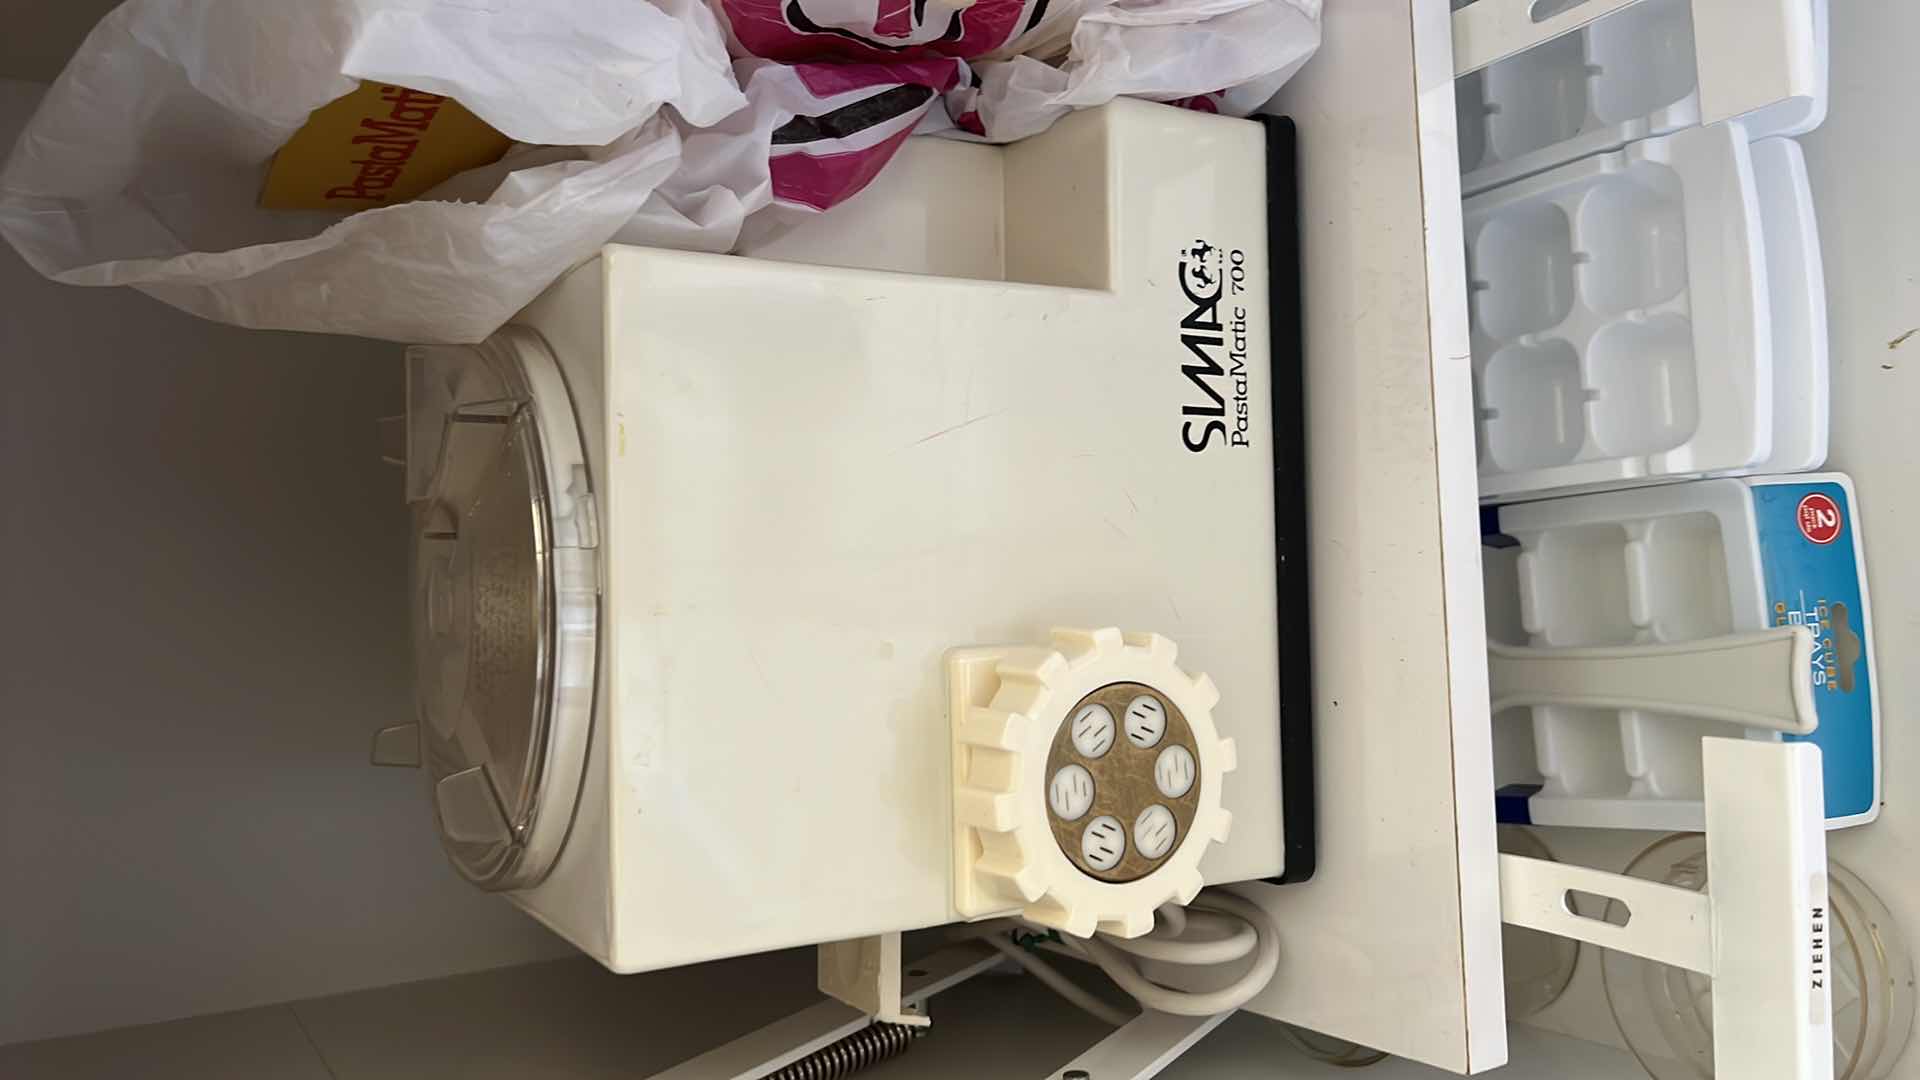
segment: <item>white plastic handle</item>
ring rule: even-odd
[[[1703,740],[1707,865],[1706,895],[1655,882],[1508,855],[1501,856],[1502,920],[1708,974],[1713,978],[1713,1028],[1716,1074],[1746,1080],[1832,1080],[1830,929],[1820,750],[1813,744],[1709,738]],[[1621,902],[1630,914],[1624,927],[1571,912],[1569,889]]]
[[[1559,936],[1572,938],[1705,974],[1713,973],[1710,897],[1692,890],[1579,866],[1507,854],[1500,855],[1502,914],[1504,922]],[[1620,902],[1632,915],[1623,926],[1574,912],[1568,894],[1577,891]]]
[[[1830,985],[1832,974],[1824,799],[1820,749],[1810,742],[1774,743],[1711,738],[1703,740],[1709,892],[1713,902],[1714,970],[1714,1047],[1717,1075],[1762,1080],[1832,1080],[1833,1052]]]
[[[1815,99],[1826,95],[1823,72],[1825,44],[1816,27],[1815,9],[1825,3],[1806,0],[1691,0],[1702,124],[1736,118],[1792,98]]]
[[[1560,705],[1569,707],[1645,711],[1726,722],[1796,734],[1810,734],[1817,725],[1811,675],[1813,639],[1807,628],[1790,626],[1692,641],[1638,646],[1567,648],[1524,647],[1490,643],[1489,668],[1493,712],[1521,706]]]

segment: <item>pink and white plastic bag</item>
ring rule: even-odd
[[[190,312],[237,325],[350,333],[416,342],[475,342],[497,328],[559,275],[610,241],[729,251],[748,222],[821,212],[858,193],[914,133],[1001,142],[1030,136],[1071,110],[1130,94],[1242,115],[1261,105],[1318,47],[1319,0],[773,0],[329,0],[287,5],[241,0],[130,0],[103,19],[47,94],[0,171],[0,231],[43,275],[77,285],[131,285]],[[451,96],[522,145],[502,162],[457,176],[419,201],[347,215],[259,210],[254,203],[269,160],[313,110],[361,81],[375,79]]]

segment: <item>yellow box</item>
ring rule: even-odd
[[[353,211],[407,202],[464,170],[500,160],[512,142],[450,98],[390,84],[363,82],[358,89],[317,109],[274,157],[259,204],[267,209],[327,209]]]

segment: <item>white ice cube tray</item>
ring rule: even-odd
[[[1635,140],[1699,125],[1702,115],[1691,0],[1645,0],[1455,81],[1463,193],[1471,194],[1573,160],[1619,148]],[[1789,97],[1740,117],[1751,138],[1809,132],[1823,120],[1826,108],[1827,0],[1811,0],[1813,37],[1794,44],[1818,75],[1815,94]]]
[[[1813,681],[1819,726],[1808,739],[1822,748],[1829,827],[1870,822],[1879,808],[1878,719],[1864,568],[1852,487],[1840,473],[1706,480],[1505,506],[1496,511],[1504,545],[1483,548],[1489,638],[1509,645],[1594,646],[1682,642],[1803,622],[1816,627]],[[1703,828],[1702,737],[1719,736],[1768,741],[1796,736],[1638,710],[1602,710],[1549,706],[1505,709],[1493,718],[1501,818],[1504,822],[1693,831]],[[1800,516],[1830,506],[1840,521],[1837,532],[1818,543],[1799,529]],[[1858,659],[1842,665],[1848,632],[1858,635]]]
[[[1492,502],[1524,493],[1588,489],[1659,478],[1815,467],[1825,458],[1825,304],[1809,192],[1797,145],[1778,138],[1751,146],[1738,124],[1719,124],[1644,140],[1468,198],[1465,213],[1482,497]],[[1769,258],[1768,237],[1781,249]]]
[[[1747,140],[1737,127],[1718,124],[1639,142],[1617,153],[1591,157],[1466,200],[1465,223],[1484,497],[1743,466],[1770,451],[1771,335],[1758,198]]]

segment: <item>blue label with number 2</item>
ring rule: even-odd
[[[1878,803],[1877,733],[1871,673],[1872,656],[1853,508],[1848,487],[1836,482],[1808,482],[1752,485],[1767,613],[1771,625],[1805,625],[1814,631],[1812,677],[1819,726],[1813,734],[1787,738],[1814,742],[1822,751],[1827,819],[1831,821],[1871,815]]]

